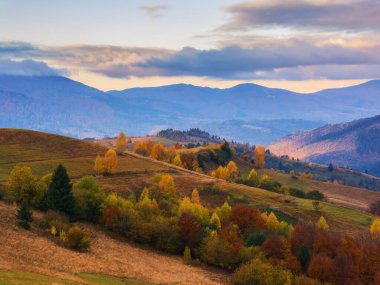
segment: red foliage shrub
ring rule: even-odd
[[[336,270],[335,265],[332,259],[326,255],[324,254],[318,254],[312,258],[307,272],[310,277],[317,279],[323,282],[329,282],[334,284],[335,280],[335,272]]]
[[[264,228],[264,222],[260,216],[258,211],[256,209],[243,205],[240,204],[233,207],[230,217],[230,222],[237,225],[242,232],[243,232],[248,229],[253,227],[254,228],[260,229]]]
[[[113,205],[108,205],[103,211],[101,219],[102,223],[106,225],[107,227],[112,229],[115,228],[119,220],[119,211],[118,207]]]
[[[291,252],[291,246],[289,242],[284,236],[278,235],[270,235],[265,241],[262,247],[264,251],[267,258],[284,259],[285,259],[290,256]]]
[[[304,244],[311,248],[313,244],[316,230],[314,225],[303,223],[298,223],[295,227],[290,240],[293,254],[297,257],[299,255],[301,246]]]
[[[195,217],[190,214],[186,213],[183,213],[180,217],[178,221],[179,231],[180,237],[183,243],[193,249],[195,245],[197,240],[197,237],[201,229],[201,227],[199,223]]]
[[[233,253],[236,254],[239,252],[243,245],[243,241],[240,238],[238,234],[238,230],[230,226],[226,227],[224,227],[221,231],[219,235],[221,239],[229,243],[233,248]]]

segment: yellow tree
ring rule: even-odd
[[[249,174],[248,176],[248,180],[254,185],[252,186],[256,186],[259,185],[260,181],[260,180],[259,176],[255,169],[252,169]]]
[[[167,155],[167,161],[169,162],[173,162],[177,154],[176,148],[174,146],[170,146],[167,150],[166,157]]]
[[[104,173],[105,169],[104,168],[104,158],[98,155],[95,160],[94,167],[94,169],[95,173],[99,175],[100,174]]]
[[[134,146],[132,151],[135,153],[136,153],[143,156],[149,156],[149,153],[147,145],[145,141],[138,141]]]
[[[170,175],[164,174],[166,175],[162,175],[160,182],[158,184],[160,190],[166,194],[167,194],[172,197],[175,197],[176,195],[175,186],[174,181],[172,176]]]
[[[214,212],[211,217],[210,222],[210,224],[214,230],[220,230],[221,228],[221,222],[219,218],[219,217],[216,212]]]
[[[326,221],[324,217],[322,216],[321,216],[316,224],[317,229],[323,232],[327,232],[329,230],[329,226]]]
[[[182,161],[180,157],[181,156],[177,154],[173,160],[173,164],[180,167],[183,167]]]
[[[225,202],[219,209],[219,206],[216,210],[217,213],[219,217],[222,222],[227,220],[231,214],[232,208],[228,203],[229,202]]]
[[[122,131],[121,131],[116,141],[116,151],[118,154],[122,154],[127,148],[127,138],[124,132]]]
[[[239,171],[237,166],[236,165],[233,161],[230,161],[227,165],[228,173],[229,175],[228,179],[231,180],[235,179],[237,176]]]
[[[373,238],[376,239],[380,239],[380,219],[375,219],[370,228],[370,232]]]
[[[197,189],[195,189],[197,188],[193,189],[191,196],[191,202],[195,204],[201,204],[199,193]]]
[[[265,164],[265,147],[262,145],[257,145],[254,151],[254,163],[256,168],[263,168]]]
[[[27,166],[18,165],[13,168],[9,177],[7,185],[8,189],[12,194],[17,201],[21,201],[25,199],[29,201],[33,198],[36,192],[37,181],[32,172],[31,168]]]
[[[112,148],[107,151],[105,156],[104,159],[104,172],[110,174],[110,173],[114,173],[116,171],[117,167],[118,160],[117,155],[114,149],[113,150]]]
[[[150,155],[151,157],[152,158],[157,160],[164,161],[167,159],[167,152],[165,148],[162,144],[159,143],[154,145]]]
[[[279,223],[276,216],[273,212],[271,212],[267,219],[267,223],[266,224],[269,231],[276,232],[279,228]]]

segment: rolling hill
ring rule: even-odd
[[[281,89],[269,88],[253,84],[244,84],[224,89],[201,87],[183,84],[146,88],[133,88],[120,91],[104,92],[63,77],[33,77],[0,75],[0,98],[2,105],[0,112],[0,127],[27,128],[84,138],[110,136],[122,129],[132,136],[151,134],[163,129],[170,128],[182,130],[197,127],[226,139],[246,142],[268,144],[289,133],[316,128],[328,123],[336,123],[378,114],[380,107],[380,81],[372,81],[353,87],[326,90],[309,94],[301,94]]]
[[[15,224],[14,206],[0,200],[0,211],[2,218],[0,222],[0,241],[3,246],[0,255],[0,278],[15,278],[19,281],[21,277],[43,280],[47,279],[66,284],[75,284],[84,280],[89,284],[102,284],[102,280],[108,280],[104,273],[123,278],[136,278],[142,282],[128,279],[114,279],[115,284],[147,284],[142,281],[161,284],[174,281],[180,284],[221,284],[228,283],[230,277],[228,273],[202,266],[187,266],[181,258],[161,253],[151,249],[138,246],[116,235],[105,231],[100,226],[84,223],[80,225],[91,231],[94,242],[89,252],[84,255],[59,246],[37,227],[33,227],[32,232],[20,231]],[[117,173],[99,178],[99,182],[106,192],[116,192],[122,197],[128,197],[131,192],[140,193],[145,186],[151,184],[155,173],[166,173],[173,176],[179,197],[190,195],[194,187],[198,188],[203,203],[209,207],[214,207],[228,200],[231,205],[242,203],[254,206],[259,209],[275,211],[279,216],[289,220],[303,220],[316,222],[322,214],[329,222],[332,233],[342,233],[358,236],[367,231],[374,217],[363,210],[370,202],[380,197],[380,193],[339,185],[339,190],[332,184],[320,182],[311,182],[301,179],[297,181],[307,188],[313,189],[317,188],[325,193],[331,201],[321,202],[321,208],[318,212],[313,208],[312,201],[288,196],[239,184],[229,183],[212,177],[138,155],[127,151],[119,159]],[[104,153],[107,148],[95,142],[84,141],[67,137],[33,131],[10,129],[0,129],[0,184],[4,185],[13,166],[21,164],[30,166],[36,176],[40,177],[54,169],[59,162],[64,164],[74,182],[85,175],[92,175],[95,155]],[[36,224],[43,213],[36,212]],[[279,174],[284,179],[292,179],[286,174]],[[246,168],[250,165],[242,163],[238,166]],[[87,280],[101,280],[97,283],[91,283]],[[274,177],[278,173],[267,173]],[[216,184],[218,189],[211,188]],[[337,190],[335,194],[330,189]]]
[[[277,155],[286,155],[303,160],[317,162],[315,163],[329,164],[331,161],[333,164],[365,171],[378,176],[380,175],[380,116],[376,116],[371,118],[361,119],[346,123],[325,126],[314,130],[301,132],[283,138],[269,146],[271,152]]]

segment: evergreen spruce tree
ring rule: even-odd
[[[59,211],[64,213],[68,215],[71,221],[76,220],[76,206],[72,190],[72,185],[69,177],[65,168],[60,164],[55,170],[52,179],[52,181],[49,187],[47,194],[48,207],[53,210]]]
[[[33,216],[28,204],[26,200],[24,200],[20,205],[19,209],[18,209],[16,217],[18,221],[18,225],[25,229],[29,230],[31,227],[31,222],[33,222]]]
[[[306,272],[311,258],[308,247],[306,244],[303,244],[300,249],[300,252],[298,256],[298,259],[301,265],[303,272]]]

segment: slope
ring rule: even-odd
[[[122,197],[127,197],[132,191],[139,194],[143,188],[152,182],[154,173],[167,173],[173,176],[176,186],[177,193],[182,197],[190,194],[195,187],[199,189],[201,198],[207,206],[213,207],[218,206],[229,198],[230,204],[247,203],[262,209],[270,208],[296,219],[316,221],[322,213],[328,219],[334,231],[354,234],[358,234],[368,230],[368,226],[373,217],[370,215],[351,206],[343,206],[331,203],[322,202],[323,208],[319,213],[314,210],[311,201],[290,197],[260,189],[218,180],[209,176],[183,169],[163,162],[159,162],[128,152],[119,158],[118,172],[113,175],[100,178],[100,183],[106,191],[118,192]],[[106,149],[91,142],[87,142],[54,135],[29,131],[11,130],[0,130],[1,137],[13,138],[9,144],[3,144],[4,140],[0,138],[1,157],[10,158],[15,157],[11,163],[0,163],[0,181],[5,182],[13,166],[17,164],[26,164],[31,166],[35,175],[39,177],[53,170],[58,163],[63,163],[67,168],[69,173],[74,180],[82,176],[92,174],[92,169],[95,156],[99,153],[104,153]],[[42,139],[41,146],[30,144],[30,137]],[[79,146],[84,145],[87,151],[85,155]],[[35,159],[38,155],[42,155],[40,160]],[[60,139],[61,143],[55,141]],[[77,147],[72,146],[77,143]]]
[[[362,119],[346,123],[325,126],[314,130],[302,132],[282,138],[268,148],[276,155],[286,155],[304,160],[314,161],[312,162],[327,164],[331,162],[335,164],[356,169],[363,171],[367,171],[375,175],[380,175],[380,116],[376,116],[370,118]]]

